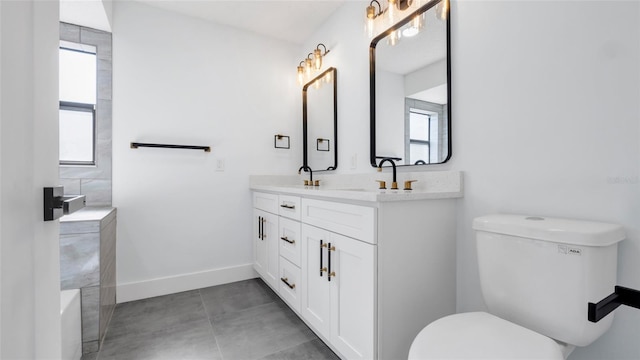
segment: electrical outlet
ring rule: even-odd
[[[225,169],[225,160],[222,158],[218,159],[216,159],[215,170],[216,171],[224,171]]]

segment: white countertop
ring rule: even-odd
[[[317,187],[313,186],[293,185],[290,177],[283,177],[281,182],[275,177],[252,176],[250,190],[272,192],[302,196],[339,200],[376,202],[461,198],[463,194],[462,172],[456,171],[439,172],[412,173],[410,178],[420,179],[414,184],[414,190],[403,190],[377,189],[373,178],[380,178],[379,174],[340,175],[321,178],[321,185]],[[400,180],[398,185],[402,186]]]

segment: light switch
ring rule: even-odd
[[[225,169],[225,160],[222,158],[218,159],[216,159],[215,171],[224,171]]]

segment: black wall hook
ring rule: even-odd
[[[621,305],[625,305],[640,309],[640,291],[620,286],[615,286],[615,289],[614,293],[597,303],[588,303],[588,320],[592,322],[597,322]]]

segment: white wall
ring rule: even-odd
[[[458,311],[485,310],[479,285],[474,237],[471,226],[473,217],[496,212],[521,213],[616,222],[625,227],[629,238],[620,245],[618,284],[640,289],[640,178],[640,65],[640,2],[587,1],[551,2],[524,1],[452,1],[452,117],[453,156],[449,163],[430,168],[460,170],[465,172],[465,194],[458,204]],[[373,172],[368,163],[368,42],[362,30],[365,2],[348,2],[305,43],[304,49],[311,49],[321,41],[332,50],[325,60],[338,69],[339,119],[339,172]],[[612,329],[592,345],[574,352],[570,359],[640,359],[640,311],[623,306],[618,309]],[[352,154],[358,154],[358,167],[354,170],[347,167]]]
[[[484,307],[479,287],[474,237],[470,224],[474,217],[493,212],[522,213],[606,221],[623,224],[629,237],[620,245],[619,268],[619,284],[638,289],[640,285],[640,222],[639,142],[640,56],[640,19],[639,2],[555,2],[551,12],[547,3],[525,2],[458,2],[453,5],[452,39],[453,83],[452,87],[453,151],[452,167],[465,171],[465,198],[460,202],[458,228],[458,310],[467,311]],[[576,350],[571,359],[622,359],[639,358],[640,311],[622,307],[611,330],[590,347]]]
[[[350,173],[370,171],[369,158],[369,74],[368,49],[369,42],[364,31],[364,14],[367,3],[360,1],[348,1],[335,12],[303,45],[296,54],[301,59],[320,43],[324,43],[331,52],[323,59],[323,71],[327,68],[332,66],[337,68],[338,140],[338,168],[336,173]]]
[[[0,169],[0,312],[0,359],[57,358],[61,357],[59,251],[59,221],[43,222],[43,187],[56,185],[58,177],[58,59],[58,1],[1,1],[0,6],[0,75],[2,80],[0,84]]]
[[[302,163],[301,90],[296,83],[297,46],[134,2],[113,2],[113,205],[118,208],[118,244],[117,248],[118,302],[253,277],[250,216],[251,202],[248,179],[249,174],[293,173]],[[189,150],[151,149],[129,149],[131,141],[159,143],[211,145],[211,153]],[[274,137],[277,133],[291,136],[291,150],[274,149]],[[217,161],[224,161],[225,171],[216,171]]]

